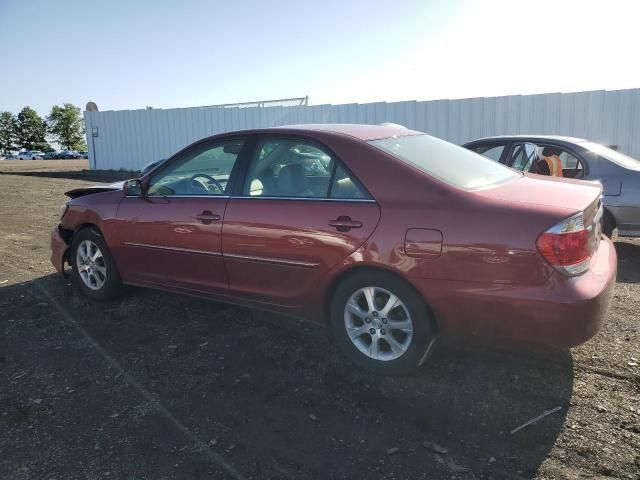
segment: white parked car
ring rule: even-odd
[[[18,160],[35,160],[42,159],[44,155],[44,153],[40,151],[23,151],[18,154]]]

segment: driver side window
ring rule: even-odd
[[[147,195],[152,196],[193,196],[224,195],[227,189],[227,185],[233,168],[244,143],[244,139],[228,139],[222,143],[204,145],[187,152],[179,159],[156,173],[150,180]]]

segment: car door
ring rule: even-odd
[[[245,142],[243,138],[233,138],[199,144],[178,155],[153,173],[144,187],[147,191],[142,195],[128,195],[124,197],[118,209],[117,247],[114,252],[124,280],[134,283],[147,283],[213,293],[226,292],[228,284],[221,253],[221,241],[222,221],[228,201],[227,189],[230,188],[232,175]]]
[[[302,305],[310,292],[329,271],[363,244],[372,233],[379,220],[380,212],[377,203],[340,160],[325,147],[303,137],[284,137],[267,135],[260,138],[246,167],[242,189],[229,200],[224,220],[222,249],[229,282],[230,294],[260,302],[293,307]]]

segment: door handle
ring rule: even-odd
[[[193,217],[193,218],[198,220],[202,223],[206,225],[208,225],[214,222],[216,222],[220,221],[221,217],[220,215],[214,214],[210,211],[209,210],[205,210],[200,214]]]
[[[328,225],[335,228],[341,232],[346,232],[354,228],[362,228],[362,222],[356,220],[352,220],[349,216],[339,216],[337,219],[329,221]]]

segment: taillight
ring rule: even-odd
[[[584,225],[583,213],[579,213],[553,226],[538,237],[536,244],[539,251],[546,260],[555,268],[566,275],[573,276],[578,275],[586,271],[589,266],[591,255],[589,237],[589,232]]]

